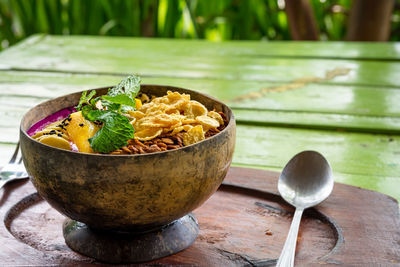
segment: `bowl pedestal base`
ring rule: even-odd
[[[190,246],[197,237],[199,230],[197,221],[193,214],[189,214],[165,226],[146,232],[137,232],[133,233],[127,232],[116,232],[90,229],[86,224],[72,220],[68,218],[63,222],[63,233],[66,243],[72,250],[100,261],[112,263],[130,263],[150,261],[174,254]]]

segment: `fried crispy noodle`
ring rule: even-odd
[[[143,101],[144,104],[137,110],[128,112],[132,124],[135,130],[135,142],[131,141],[129,145],[123,148],[113,152],[113,154],[140,153],[147,153],[146,149],[161,151],[172,149],[193,144],[218,133],[226,126],[226,119],[223,113],[219,113],[214,111],[208,111],[206,107],[197,101],[189,99],[191,95],[168,91],[166,96],[153,98],[150,102]],[[141,99],[146,100],[150,99],[147,95],[142,94]],[[144,147],[137,144],[142,143]]]
[[[223,122],[221,115],[216,112],[209,113],[205,106],[198,102],[190,99],[190,95],[181,93],[168,91],[166,96],[154,98],[151,102],[144,104],[136,111],[130,111],[128,112],[132,120],[135,131],[135,138],[141,141],[147,141],[155,138],[163,133],[172,133],[185,132],[184,135],[187,140],[194,140],[185,144],[186,146],[201,140],[200,137],[194,138],[190,138],[189,135],[197,136],[200,128],[203,136],[209,129],[217,129]],[[196,126],[201,126],[194,131],[189,131]]]
[[[129,120],[135,131],[134,135],[134,139],[129,139],[127,145],[110,153],[111,154],[140,154],[164,151],[190,145],[198,142],[216,134],[225,128],[227,124],[227,120],[225,116],[222,112],[210,111],[202,104],[195,100],[191,100],[190,95],[168,91],[166,95],[161,97],[150,97],[143,93],[138,96],[137,101],[137,110],[133,111],[128,111],[125,115]],[[87,140],[92,137],[101,127],[101,125],[85,120],[80,112],[76,112],[71,114],[66,118],[61,121],[54,122],[32,136],[39,141],[50,145],[70,150],[76,150],[82,152],[93,153]],[[74,149],[75,144],[77,148]]]

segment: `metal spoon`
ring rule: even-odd
[[[295,251],[299,225],[304,209],[317,205],[328,197],[332,191],[334,183],[331,167],[327,161],[320,153],[313,151],[303,151],[292,158],[285,166],[279,178],[278,185],[278,189],[281,195],[289,204],[293,205],[296,209],[289,232],[282,251],[276,266],[294,266]]]

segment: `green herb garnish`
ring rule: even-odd
[[[107,95],[102,97],[103,100],[106,100],[114,104],[120,105],[117,110],[125,112],[129,110],[134,110],[136,105],[135,98],[139,92],[141,79],[137,76],[132,75],[121,81],[118,85],[114,87],[109,90]]]
[[[103,123],[102,127],[93,137],[88,140],[92,148],[96,152],[109,153],[126,145],[128,140],[134,137],[134,128],[130,123],[128,118],[121,114],[130,110],[135,110],[136,103],[135,98],[139,92],[140,88],[140,77],[132,75],[123,80],[116,86],[110,89],[106,95],[95,98],[93,98],[96,93],[93,89],[88,95],[87,92],[83,92],[79,102],[76,108],[78,111],[82,111],[84,118],[90,121],[99,121]],[[104,109],[100,111],[96,106],[99,102]]]
[[[86,118],[91,121],[100,121],[104,123],[103,127],[91,138],[89,140],[90,145],[94,151],[106,153],[113,151],[117,149],[126,145],[128,139],[134,138],[134,130],[132,126],[129,122],[128,118],[114,111],[92,110],[86,114],[87,116]]]
[[[76,108],[78,111],[82,109],[82,107],[84,104],[89,105],[91,105],[90,101],[96,93],[95,89],[94,91],[93,89],[87,96],[87,92],[89,91],[84,91],[82,94],[78,104],[76,107]]]

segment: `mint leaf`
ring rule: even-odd
[[[121,109],[121,104],[119,104],[113,103],[107,100],[103,99],[102,100],[101,102],[103,107],[110,111],[114,111],[119,112]]]
[[[129,119],[126,117],[113,111],[96,110],[92,110],[86,114],[88,120],[93,121],[100,121],[104,123],[103,127],[91,138],[90,137],[89,142],[93,150],[96,152],[108,153],[127,145],[127,140],[134,138],[134,130],[133,126],[129,123]]]
[[[131,107],[135,108],[136,104],[136,101],[128,96],[129,95],[125,95],[121,94],[121,95],[112,96],[106,95],[101,98],[108,101],[109,101],[116,104],[126,105]]]
[[[88,95],[88,91],[83,92],[79,102],[75,109],[81,111],[84,118],[90,121],[99,121],[103,122],[103,125],[93,137],[88,140],[93,150],[96,152],[109,153],[126,145],[128,139],[134,138],[134,131],[133,126],[129,123],[129,119],[120,114],[125,113],[130,110],[134,110],[136,106],[136,102],[135,98],[139,92],[141,79],[137,76],[131,75],[109,90],[107,95],[97,97],[93,98],[96,94],[95,90],[91,91]],[[101,100],[101,107],[97,108],[96,103]]]
[[[83,108],[82,107],[84,104],[91,105],[91,103],[90,101],[96,93],[95,89],[94,91],[93,89],[87,96],[87,92],[89,91],[84,91],[82,94],[78,104],[75,108],[79,111]]]
[[[117,111],[122,111],[126,112],[129,110],[134,110],[136,105],[135,98],[139,92],[141,79],[135,75],[131,75],[121,81],[118,85],[114,87],[109,90],[107,95],[102,97],[103,100],[109,101],[115,104],[121,104]]]
[[[87,106],[83,106],[81,109],[82,115],[85,119],[89,120],[87,116],[88,113],[93,110],[93,107],[89,105],[85,105]]]
[[[119,83],[118,85],[112,88],[108,91],[108,96],[126,95],[132,99],[133,101],[139,92],[140,88],[140,84],[141,80],[139,76],[134,75],[130,75]]]

